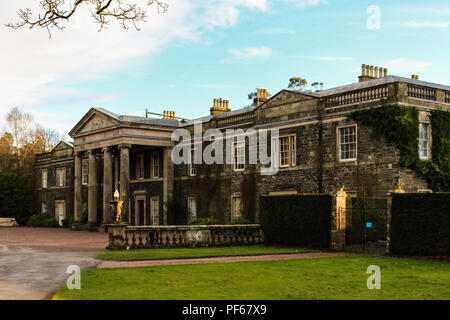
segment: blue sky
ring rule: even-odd
[[[446,1],[284,0],[167,0],[170,6],[166,14],[151,13],[150,21],[142,25],[142,31],[129,30],[123,31],[114,27],[100,33],[89,22],[89,16],[80,16],[78,24],[56,34],[50,40],[43,30],[25,30],[14,31],[1,27],[0,41],[8,44],[0,55],[0,67],[6,71],[0,79],[0,94],[7,97],[0,105],[1,116],[14,105],[33,114],[41,124],[64,133],[69,131],[91,106],[99,106],[120,114],[143,115],[146,108],[154,112],[173,109],[180,117],[193,118],[208,115],[214,98],[229,99],[231,109],[238,109],[251,103],[246,96],[257,87],[267,88],[271,95],[286,87],[291,76],[302,76],[310,82],[320,81],[325,83],[325,88],[356,82],[362,63],[387,67],[390,74],[409,77],[414,74],[427,81],[449,84],[450,62],[448,58],[450,27],[450,4]],[[380,8],[380,29],[369,29],[366,24],[370,16],[366,9],[374,4]],[[1,24],[14,20],[14,5],[0,4]]]

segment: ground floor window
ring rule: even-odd
[[[62,226],[62,221],[64,220],[66,213],[66,208],[65,201],[63,200],[59,200],[55,201],[55,219],[56,219],[60,226]]]
[[[47,204],[44,202],[42,202],[41,207],[41,213],[44,214],[48,213],[47,208]]]
[[[242,216],[241,203],[241,199],[240,195],[233,195],[231,198],[231,221],[232,221],[241,217]]]
[[[151,221],[151,225],[157,226],[158,224],[159,226],[159,197],[152,197],[150,202],[151,206],[150,205]]]
[[[192,221],[197,219],[197,211],[196,198],[193,196],[192,196],[188,198],[188,205],[189,217],[189,221]]]
[[[431,159],[430,158],[430,125],[427,123],[420,123],[419,126],[419,155],[420,159],[425,160]]]

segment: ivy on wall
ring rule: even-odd
[[[432,132],[432,160],[428,161],[421,160],[419,157],[418,142],[419,134],[419,110],[415,107],[409,106],[387,105],[381,107],[355,111],[349,117],[354,120],[373,129],[372,137],[377,138],[384,137],[388,142],[393,143],[400,153],[399,165],[405,168],[411,169],[427,181],[430,187],[436,192],[446,192],[450,191],[450,112],[438,110],[431,111],[430,117]]]

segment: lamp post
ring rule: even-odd
[[[123,204],[123,203],[124,202],[119,200],[120,196],[119,191],[116,189],[113,196],[114,198],[113,202],[112,200],[111,202],[114,212],[115,210],[116,216],[115,222],[119,222],[120,220],[121,212]]]

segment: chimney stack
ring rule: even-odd
[[[257,107],[264,103],[264,102],[268,100],[268,97],[269,95],[266,89],[261,88],[257,88],[256,97],[255,97],[253,102],[253,106]]]
[[[210,108],[210,114],[212,115],[219,114],[231,111],[231,109],[229,109],[229,101],[227,100],[222,100],[222,98],[218,98],[220,99],[214,99],[213,102],[213,106],[214,107]]]
[[[173,111],[163,111],[163,119],[166,120],[176,120],[175,112]]]
[[[410,77],[414,80],[419,80],[419,76],[417,75],[413,75]]]
[[[364,64],[362,64],[362,72],[360,77],[359,75],[359,82],[362,82],[371,80],[379,78],[386,77],[388,72],[386,68],[376,66],[372,66]]]

